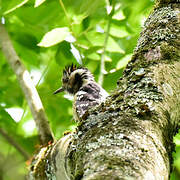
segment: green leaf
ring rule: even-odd
[[[103,46],[104,42],[104,38],[105,38],[104,34],[101,34],[93,31],[89,31],[91,32],[86,33],[86,37],[93,46]]]
[[[120,48],[119,44],[111,37],[109,37],[108,40],[107,46],[106,50],[110,52],[118,52],[124,54],[124,50]]]
[[[67,1],[63,1],[63,3],[69,16],[70,16],[73,20],[74,16],[79,16],[79,15],[81,16],[81,20],[89,16],[93,15],[97,13],[99,13],[99,11],[100,7],[102,12],[102,7],[106,6],[105,5],[105,0],[90,0],[86,1],[78,0],[73,1],[71,0],[65,0]]]
[[[104,77],[103,87],[109,92],[111,92],[115,87],[116,89],[116,84],[118,79],[119,79],[120,76],[122,76],[123,69],[122,69],[115,71],[116,72],[106,74]]]
[[[75,60],[72,53],[71,54],[71,50],[70,43],[69,43],[65,41],[63,43],[62,41],[59,45],[58,43],[58,47],[55,55],[55,59],[57,63],[61,66],[65,66],[67,61],[75,61]]]
[[[35,8],[39,6],[47,0],[35,0],[35,5],[34,6]]]
[[[180,147],[180,133],[179,133],[174,137],[174,141],[176,145]]]
[[[26,65],[27,66],[31,64],[32,65],[39,66],[40,60],[39,54],[37,53],[36,52],[36,51],[28,47],[26,47],[25,42],[27,41],[24,41],[24,44],[22,44],[17,41],[13,41],[14,46],[16,51],[22,60],[24,60],[24,61]],[[24,38],[25,37],[21,38],[24,39]],[[30,42],[29,45],[30,47]]]
[[[86,1],[80,1],[83,2],[80,7],[80,13],[82,13],[86,12],[87,15],[93,14],[97,9],[100,5],[104,5],[105,3],[104,2],[106,1],[102,0],[104,1],[100,0],[102,1],[96,0],[90,0]]]
[[[16,127],[17,129],[17,125],[10,115],[6,112],[2,106],[0,106],[0,127],[6,129],[9,133],[10,131],[13,132]]]
[[[14,11],[18,8],[19,8],[28,2],[30,0],[25,0],[23,1],[19,3],[18,3],[15,1],[12,1],[11,4],[13,3],[13,7],[12,7],[4,12],[3,15],[6,15]],[[16,3],[14,6],[14,2]]]
[[[96,53],[92,53],[88,55],[87,54],[87,58],[95,60],[100,60],[100,56]]]
[[[129,54],[125,56],[118,62],[118,63],[116,68],[119,69],[124,68],[128,63],[131,59],[132,55],[133,54]]]
[[[122,10],[121,9],[116,12],[115,13],[112,17],[112,19],[118,20],[122,20],[125,19],[125,16]]]
[[[92,32],[87,33],[86,35],[87,39],[91,42],[93,46],[99,46],[104,47],[105,35],[105,33],[103,34],[91,31]],[[110,52],[115,52],[124,53],[124,50],[122,49],[121,48],[117,42],[111,37],[109,35],[107,44],[106,49],[106,50]]]
[[[41,41],[38,45],[39,46],[45,47],[49,47],[59,43],[65,40],[66,37],[71,34],[69,30],[69,28],[65,27],[61,27],[63,28],[56,28],[46,33]]]
[[[85,14],[81,14],[79,15],[73,14],[72,16],[73,24],[78,24],[82,23],[83,19],[87,18],[86,17],[86,15]]]
[[[120,38],[127,37],[129,34],[127,31],[125,26],[120,26],[113,24],[112,23],[110,30],[110,34],[113,36]]]

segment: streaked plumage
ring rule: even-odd
[[[100,85],[96,83],[93,76],[89,70],[87,68],[83,67],[76,67],[76,66],[72,64],[72,65],[65,68],[63,72],[62,83],[62,87],[53,93],[55,94],[64,91],[66,91],[71,94],[74,95],[74,101],[73,105],[74,117],[75,121],[79,122],[80,120],[89,108],[97,105],[104,101],[108,95],[108,94]]]

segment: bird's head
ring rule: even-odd
[[[83,67],[77,67],[77,66],[72,64],[71,66],[67,66],[63,71],[62,83],[62,87],[58,89],[53,93],[56,94],[60,92],[66,91],[71,94],[76,94],[79,89],[84,85],[90,81],[94,81],[94,78],[90,71],[87,68]]]

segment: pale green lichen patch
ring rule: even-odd
[[[160,44],[164,41],[171,45],[177,44],[176,41],[178,40],[180,31],[180,26],[178,22],[178,17],[179,11],[174,7],[172,7],[176,5],[171,4],[165,7],[157,8],[156,8],[153,13],[149,16],[144,25],[144,28],[139,39],[135,52],[140,50],[153,48]]]

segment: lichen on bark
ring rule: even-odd
[[[118,87],[105,102],[98,107],[90,111],[88,118],[83,120],[74,136],[74,140],[71,145],[68,152],[68,166],[71,168],[69,173],[73,179],[109,179],[107,178],[122,179],[134,178],[141,179],[168,179],[172,163],[172,152],[175,148],[172,140],[173,136],[177,131],[178,123],[177,114],[179,111],[179,100],[174,101],[179,95],[180,83],[175,85],[167,82],[179,81],[179,76],[180,72],[178,68],[180,58],[179,51],[180,34],[179,15],[179,4],[170,4],[166,6],[156,7],[147,20],[131,61],[128,65],[124,72],[124,76],[118,82]],[[170,108],[170,99],[173,99],[174,104],[173,108]],[[174,71],[167,73],[171,68]],[[176,113],[171,113],[174,109]],[[173,95],[171,88],[173,86]]]

